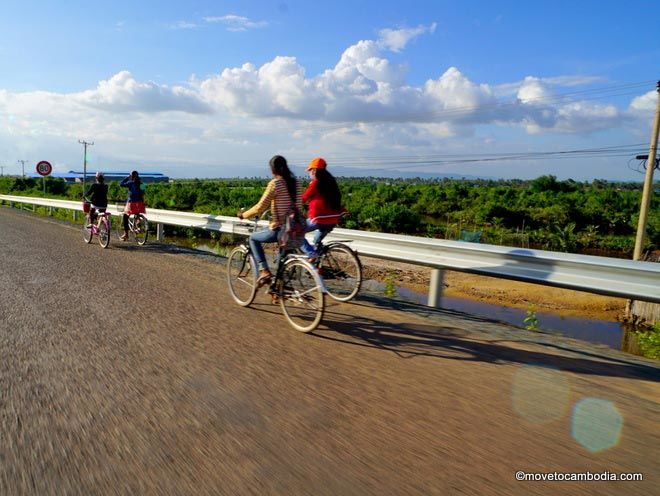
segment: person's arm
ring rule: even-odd
[[[302,196],[302,202],[305,203],[309,203],[309,201],[313,198],[314,198],[317,186],[318,181],[315,179],[310,182],[310,183],[306,189]]]
[[[95,183],[94,183],[89,186],[88,190],[84,193],[84,197],[89,198],[92,194],[95,188]]]
[[[270,207],[270,204],[274,197],[275,193],[275,180],[271,180],[267,186],[261,198],[257,204],[246,211],[242,213],[241,218],[249,218],[258,215],[260,215]]]
[[[131,180],[130,176],[125,178],[121,181],[120,186],[125,187],[129,187],[128,184]]]

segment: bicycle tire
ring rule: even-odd
[[[93,231],[91,225],[91,220],[89,214],[88,216],[87,214],[83,220],[82,229],[83,239],[87,244],[91,243],[93,236]]]
[[[343,302],[349,301],[357,295],[361,287],[362,279],[362,268],[361,263],[356,253],[348,246],[344,244],[339,243],[328,245],[320,257],[318,267],[322,278],[329,296],[335,300]]]
[[[105,216],[101,221],[99,225],[98,238],[100,246],[105,249],[109,246],[110,240],[110,224],[108,219]]]
[[[229,289],[233,299],[237,303],[241,306],[248,306],[253,302],[257,291],[257,273],[254,260],[248,249],[242,245],[233,249],[229,255],[227,261],[227,280]]]
[[[308,333],[316,329],[323,318],[325,304],[323,283],[318,273],[310,263],[304,260],[294,259],[285,262],[281,277],[277,284],[277,292],[281,308],[289,323],[298,331]]]
[[[144,215],[140,214],[136,214],[133,222],[132,231],[139,246],[143,246],[147,241],[148,237],[148,230],[149,224],[147,219]]]

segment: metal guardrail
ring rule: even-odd
[[[430,306],[436,306],[440,298],[442,281],[441,270],[446,269],[583,291],[656,303],[660,303],[660,264],[656,263],[601,257],[497,246],[492,245],[353,230],[337,228],[326,239],[342,239],[352,241],[351,245],[363,256],[371,257],[430,267],[433,271],[429,300]],[[152,223],[181,226],[244,235],[249,234],[236,217],[219,216],[147,208],[147,216]],[[82,204],[78,202],[18,196],[0,195],[0,201],[30,204],[82,211]],[[110,210],[120,208],[116,205],[109,205]]]

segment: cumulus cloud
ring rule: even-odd
[[[181,111],[191,113],[207,113],[211,111],[207,104],[201,100],[195,92],[187,88],[176,86],[171,88],[166,86],[150,82],[143,83],[136,81],[129,71],[121,71],[108,80],[100,81],[96,89],[71,95],[71,99],[84,104],[113,112],[130,111],[158,112],[171,111]]]
[[[633,99],[629,106],[629,111],[637,115],[641,116],[652,115],[655,110],[657,103],[657,91],[650,91],[645,94],[637,97]]]
[[[232,14],[221,16],[208,16],[203,18],[206,23],[218,23],[227,26],[227,31],[240,32],[252,29],[262,28],[268,26],[268,22],[264,21],[253,21],[246,17]]]
[[[626,112],[610,104],[567,99],[561,95],[561,88],[592,84],[596,79],[584,76],[527,77],[520,81],[497,86],[475,81],[457,67],[436,69],[422,85],[413,85],[406,82],[407,68],[389,59],[386,52],[403,48],[415,36],[436,29],[431,25],[405,31],[392,29],[377,40],[361,40],[344,50],[335,65],[311,76],[294,56],[278,56],[260,66],[248,62],[178,86],[170,86],[136,80],[130,72],[122,71],[98,83],[95,88],[76,93],[31,92],[16,93],[0,90],[0,137],[8,142],[55,137],[76,143],[79,136],[92,136],[97,140],[120,145],[137,156],[153,144],[168,150],[169,156],[190,156],[191,148],[218,151],[231,149],[238,157],[263,147],[266,152],[286,148],[313,151],[319,143],[329,149],[335,146],[358,150],[386,148],[390,150],[423,149],[478,134],[479,126],[488,125],[498,129],[515,128],[530,133],[588,133],[616,127],[625,119],[637,116],[648,119],[655,107],[655,91],[633,99]]]
[[[428,26],[421,25],[415,28],[411,28],[391,29],[387,28],[379,31],[379,38],[377,42],[380,47],[396,52],[401,52],[411,40],[427,32],[434,33],[438,24],[434,22]]]

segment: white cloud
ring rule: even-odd
[[[224,16],[209,16],[203,18],[206,23],[219,23],[227,26],[227,30],[237,32],[246,31],[249,29],[253,29],[262,28],[268,26],[268,21],[253,21],[246,17],[232,14],[229,14]]]
[[[427,32],[434,33],[438,24],[434,22],[428,26],[421,25],[415,28],[389,29],[390,28],[379,30],[379,38],[377,42],[378,46],[395,52],[401,52],[411,40]]]
[[[199,27],[196,23],[188,21],[185,21],[181,20],[174,23],[169,26],[171,29],[182,30],[191,29],[195,29]]]
[[[565,75],[545,78],[529,76],[523,80],[499,86],[476,82],[453,66],[433,75],[422,85],[406,83],[407,68],[388,59],[384,51],[405,45],[364,39],[345,49],[334,66],[311,76],[294,56],[278,56],[260,66],[250,63],[228,68],[205,78],[192,77],[186,85],[170,86],[137,80],[126,70],[98,83],[95,88],[76,93],[32,92],[16,93],[0,90],[0,145],[23,154],[43,143],[59,141],[75,145],[79,137],[91,137],[121,157],[153,157],[155,147],[161,159],[184,163],[216,163],[236,157],[271,155],[274,150],[313,154],[332,149],[385,152],[437,150],[480,135],[481,130],[508,132],[511,128],[532,134],[553,133],[590,133],[618,127],[625,118],[638,117],[647,120],[655,108],[655,91],[633,99],[625,113],[612,104],[561,99],[561,88],[592,84],[595,77]]]
[[[629,111],[636,115],[643,116],[652,115],[656,108],[658,95],[656,91],[650,91],[645,94],[637,97],[633,99],[629,106]]]
[[[171,88],[151,82],[143,83],[136,81],[129,71],[121,71],[108,80],[100,81],[96,89],[70,95],[71,100],[101,109],[114,112],[133,111],[153,112],[178,111],[193,113],[203,113],[210,112],[208,105],[200,99],[197,93],[187,88],[176,86]]]

